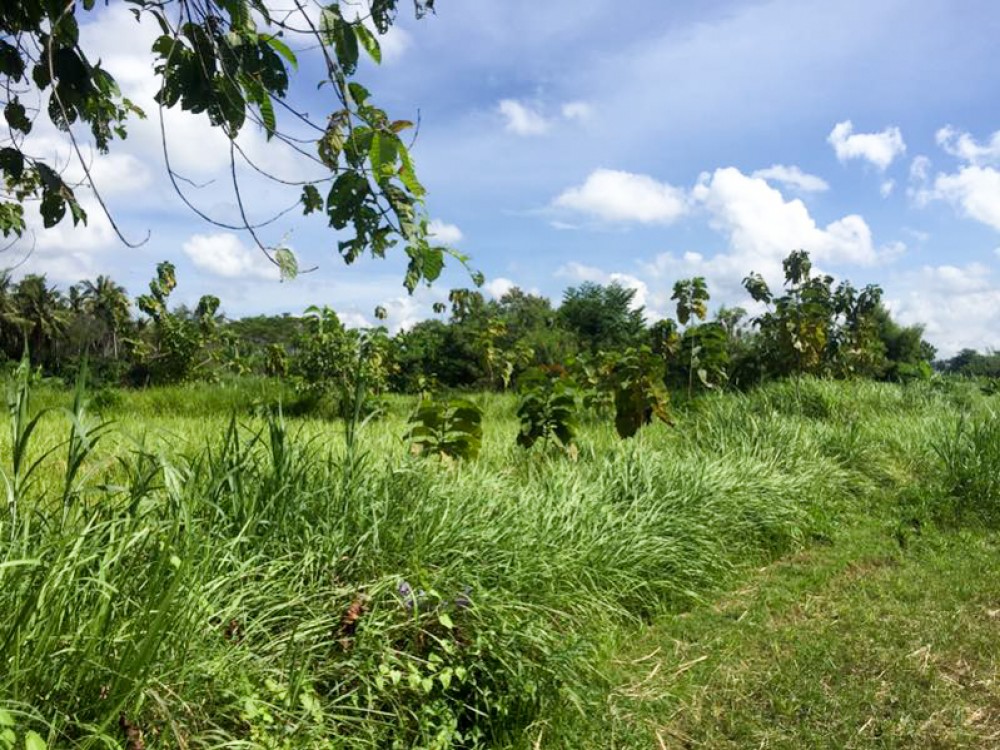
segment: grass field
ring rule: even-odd
[[[483,454],[475,461],[453,463],[412,456],[402,438],[413,402],[397,398],[348,445],[339,422],[260,416],[281,390],[262,382],[95,395],[89,409],[71,408],[72,395],[39,389],[34,406],[3,422],[0,444],[7,497],[0,518],[0,747],[32,737],[52,748],[605,747],[987,747],[1000,742],[996,657],[1000,584],[992,528],[1000,516],[1000,428],[992,415],[998,401],[970,384],[944,381],[903,386],[805,381],[798,396],[792,384],[774,384],[752,393],[710,395],[677,411],[674,427],[655,424],[620,442],[607,420],[593,419],[582,428],[576,457],[517,448],[513,397],[475,396],[484,411]],[[33,413],[51,407],[30,430]]]

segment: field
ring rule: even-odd
[[[35,385],[32,393],[11,382],[12,414],[4,418],[0,442],[6,494],[0,517],[0,746],[68,748],[833,747],[1000,747],[1000,582],[993,529],[1000,518],[1000,401],[969,382],[940,380],[898,385],[807,380],[770,384],[749,394],[712,394],[674,409],[674,425],[654,424],[621,441],[606,418],[593,414],[581,428],[576,451],[517,447],[514,397],[475,395],[484,413],[482,454],[467,462],[412,455],[403,437],[414,401],[394,396],[384,414],[347,435],[341,422],[268,414],[280,391],[262,380],[77,396]]]

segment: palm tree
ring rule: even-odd
[[[110,337],[111,348],[114,358],[118,359],[118,336],[130,320],[130,302],[125,288],[112,280],[109,276],[99,275],[94,282],[85,280],[81,282],[82,294],[88,312],[103,323]],[[104,355],[109,355],[106,340]]]
[[[0,269],[0,352],[4,353],[8,358],[15,359],[19,356],[19,350],[23,344],[21,332],[23,321],[17,316],[17,308],[13,293],[13,281],[10,271]]]
[[[14,300],[23,333],[30,346],[34,364],[44,361],[43,353],[54,353],[58,346],[59,340],[68,325],[68,313],[62,302],[62,296],[56,288],[48,286],[44,275],[31,274],[24,277],[17,285],[14,294]]]

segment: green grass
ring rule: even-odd
[[[995,570],[1000,544],[992,534],[972,531],[911,535],[904,550],[890,531],[863,524],[844,532],[833,545],[815,547],[749,575],[736,591],[692,612],[663,618],[614,655],[609,663],[610,683],[605,711],[590,723],[577,722],[558,739],[550,735],[549,747],[790,748],[948,748],[995,747],[1000,741],[1000,579]]]
[[[644,664],[630,647],[636,640],[664,651],[675,626],[762,646],[745,673],[751,682],[765,663],[771,636],[717,628],[712,614],[728,590],[747,585],[777,559],[804,560],[803,575],[824,576],[826,554],[847,561],[865,557],[873,523],[890,551],[915,523],[989,521],[975,501],[997,435],[988,428],[990,399],[972,388],[804,382],[798,400],[790,384],[776,384],[749,395],[721,394],[687,405],[674,428],[653,424],[631,441],[618,441],[610,424],[588,419],[575,457],[518,449],[512,397],[475,395],[484,412],[483,452],[475,462],[451,463],[412,457],[401,439],[413,400],[389,398],[387,412],[346,446],[341,424],[317,419],[268,419],[253,408],[253,393],[276,396],[267,383],[188,387],[107,396],[70,419],[65,394],[41,391],[43,405],[52,406],[25,443],[20,470],[11,465],[12,446],[29,422],[0,422],[0,444],[7,497],[0,510],[0,613],[0,707],[60,748],[128,747],[128,730],[144,732],[147,748],[505,747],[543,742],[564,747],[641,747],[695,730],[673,717],[686,698],[660,679],[703,654],[663,664],[652,680],[632,688]],[[754,704],[749,704],[740,727],[706,719],[704,744],[753,735]],[[680,670],[693,699],[710,675],[707,659]],[[805,585],[777,582],[761,590],[786,593],[790,609],[808,595]],[[913,549],[939,549],[942,562],[955,557],[949,531],[935,548],[920,537]],[[788,730],[784,703],[771,710],[779,732]],[[805,624],[788,626],[803,635],[802,649],[816,642]],[[980,431],[954,439],[960,418]],[[99,418],[115,422],[95,442]],[[946,571],[929,572],[944,587]]]

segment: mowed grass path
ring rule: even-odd
[[[1000,748],[1000,541],[995,534],[974,530],[937,530],[884,523],[860,517],[828,544],[817,545],[748,574],[735,591],[689,612],[665,617],[638,634],[608,659],[609,688],[605,711],[575,725],[567,735],[545,737],[545,726],[539,727],[540,746],[627,748]]]

